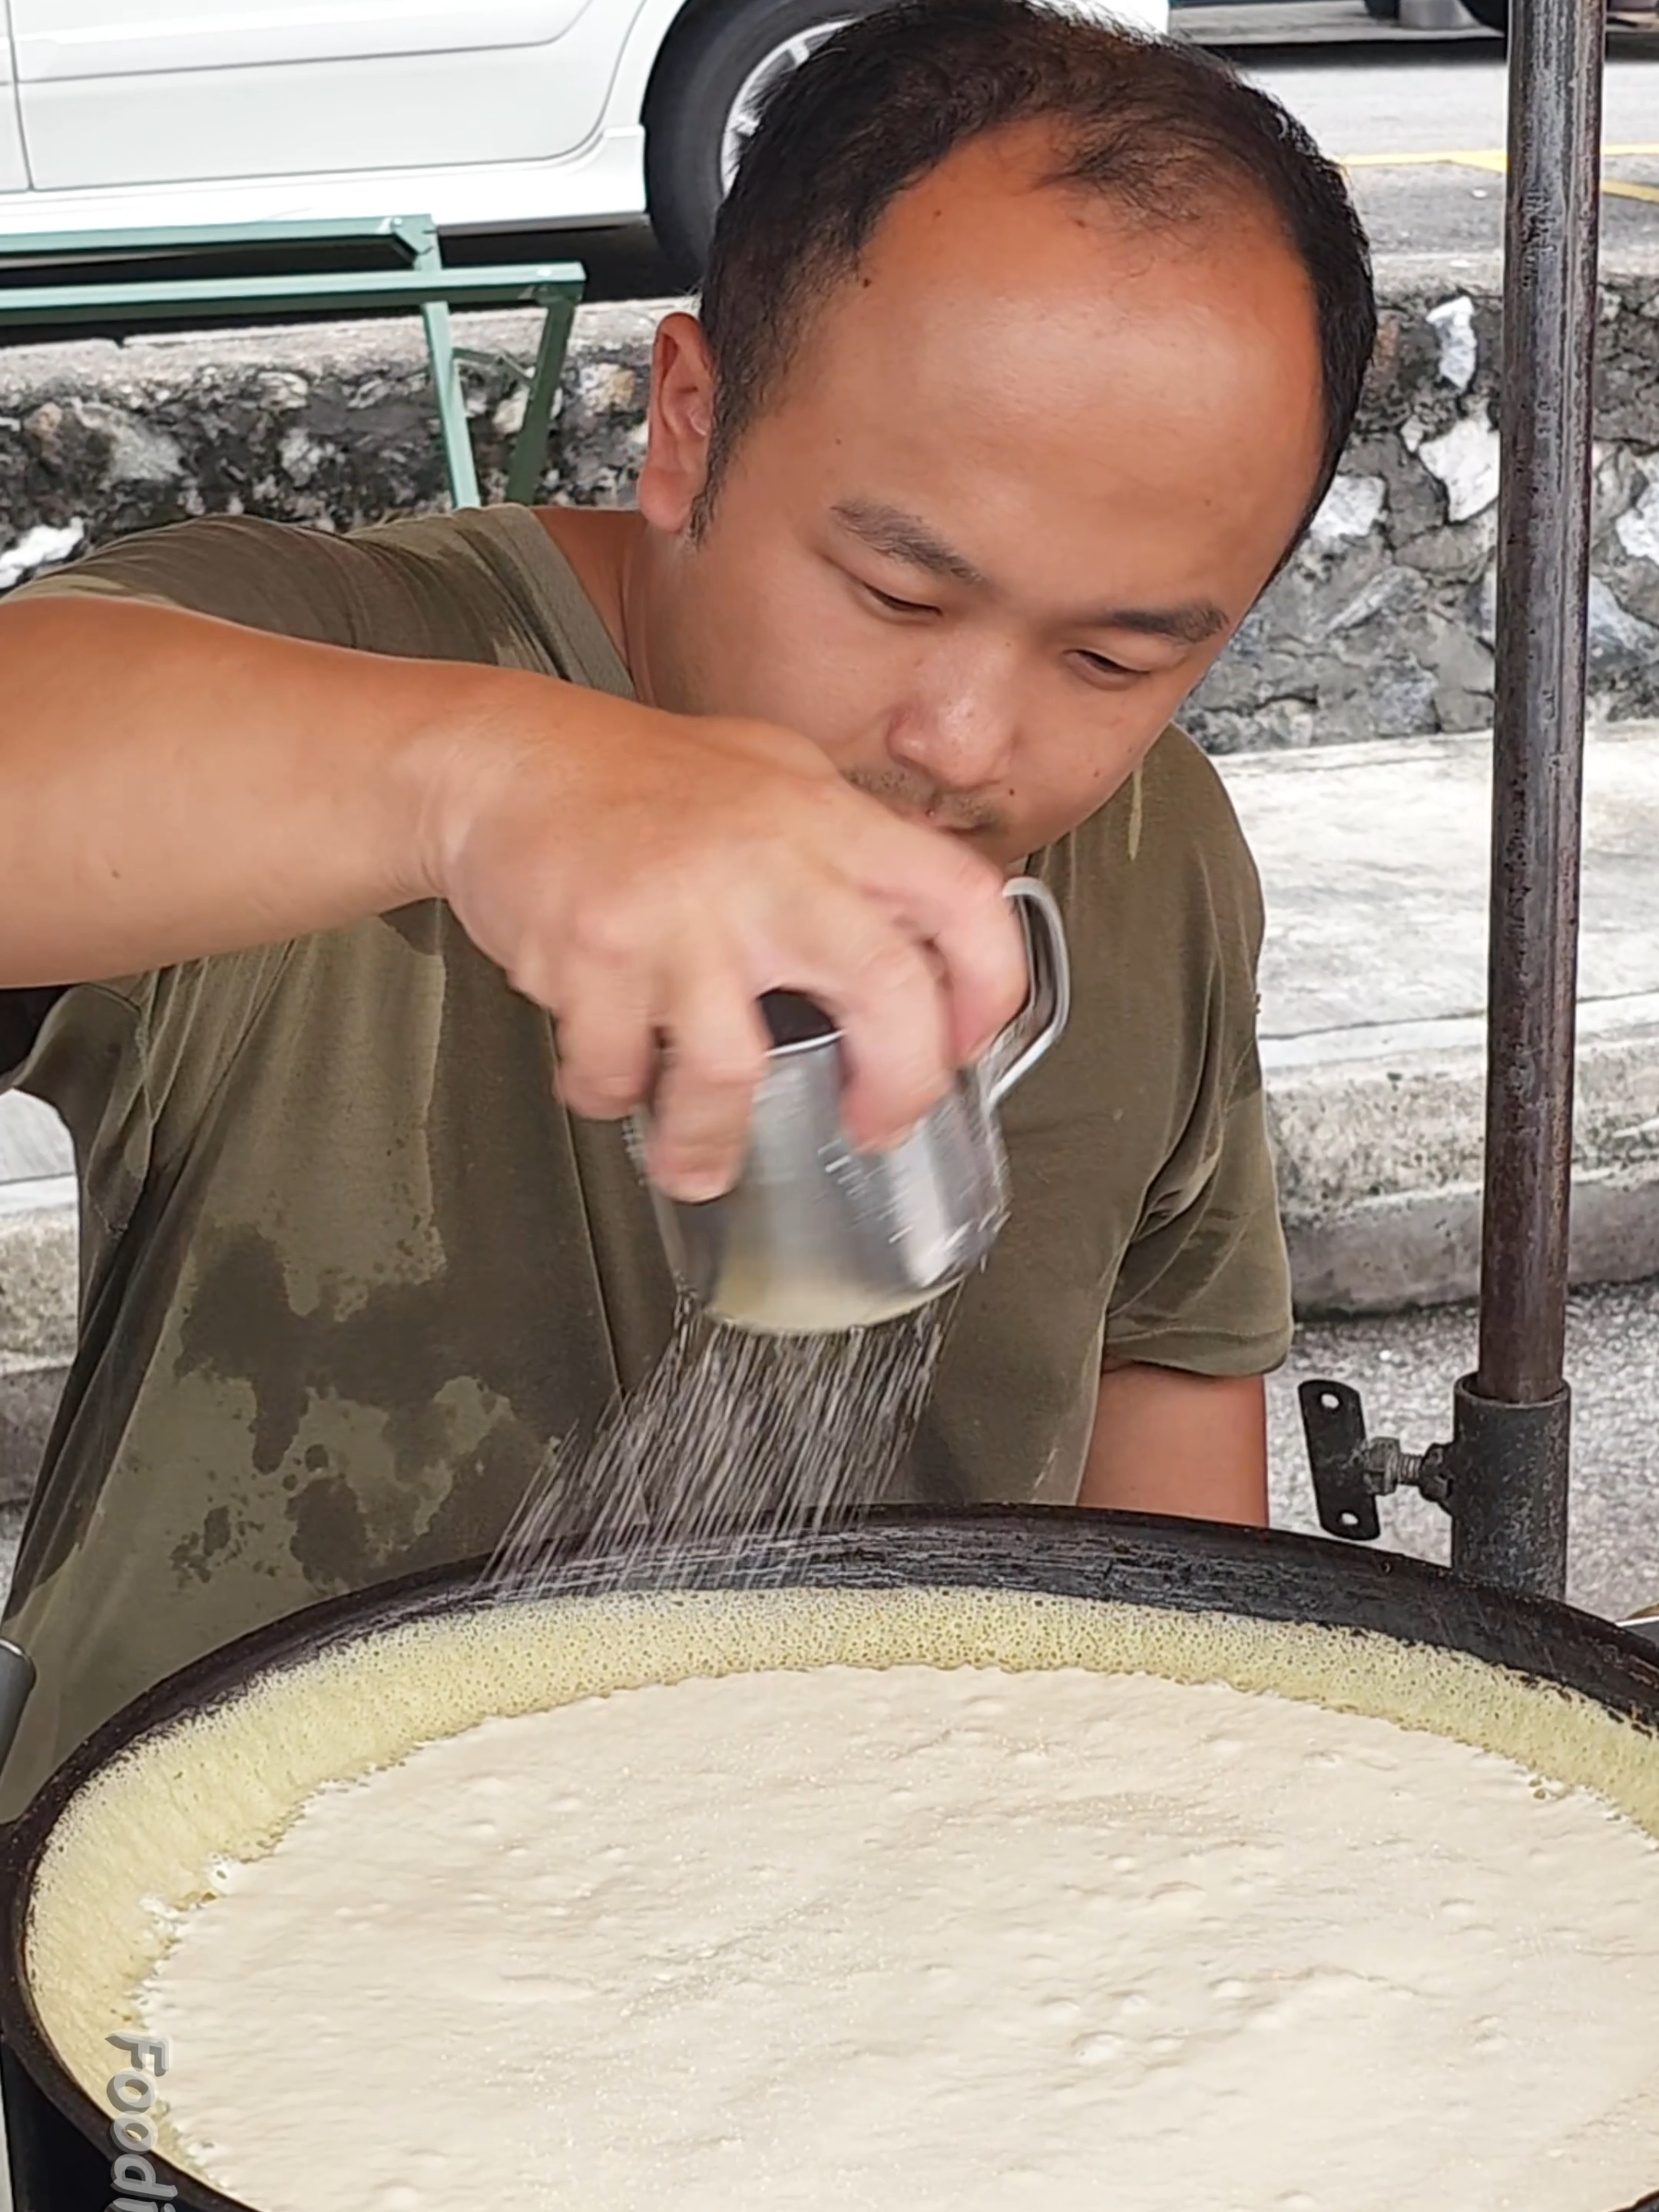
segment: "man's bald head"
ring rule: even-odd
[[[852,280],[894,201],[975,142],[1006,132],[1043,141],[1045,183],[1103,201],[1150,234],[1223,231],[1244,211],[1274,224],[1304,273],[1317,325],[1325,431],[1322,462],[1307,513],[1323,497],[1352,425],[1376,329],[1367,246],[1340,173],[1281,106],[1195,50],[1131,34],[1024,0],[895,0],[842,31],[779,88],[749,146],[716,228],[701,306],[715,381],[705,513],[736,444],[776,395],[814,319]]]

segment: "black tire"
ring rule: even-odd
[[[735,102],[753,72],[794,40],[811,37],[867,10],[871,0],[717,0],[702,6],[695,0],[687,15],[669,36],[656,64],[645,106],[645,161],[648,212],[665,259],[675,280],[690,287],[699,279],[725,188],[721,170],[722,148]]]
[[[1365,12],[1374,19],[1382,21],[1397,21],[1400,14],[1401,0],[1364,0]]]
[[[1462,0],[1462,4],[1476,21],[1490,30],[1507,36],[1510,18],[1509,0]]]

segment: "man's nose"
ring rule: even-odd
[[[889,751],[898,763],[927,778],[941,790],[963,793],[985,789],[1006,775],[1014,752],[1019,715],[1013,672],[1006,655],[953,656],[951,665],[931,668],[896,719],[889,732]]]

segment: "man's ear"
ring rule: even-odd
[[[696,318],[678,311],[666,316],[655,332],[647,423],[647,449],[636,490],[638,509],[650,527],[675,537],[686,533],[707,477],[714,392],[713,369],[707,341]]]

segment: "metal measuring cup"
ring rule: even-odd
[[[1035,878],[1018,878],[1005,887],[1024,924],[1030,985],[1025,1006],[974,1066],[959,1071],[952,1089],[897,1147],[879,1152],[854,1150],[841,1129],[842,1039],[831,1019],[811,1001],[790,992],[769,993],[760,1002],[774,1041],[766,1073],[757,1092],[744,1162],[738,1181],[726,1195],[703,1202],[675,1200],[651,1186],[659,1224],[676,1275],[714,1316],[746,1328],[773,1334],[822,1334],[876,1323],[925,1304],[958,1283],[988,1256],[1008,1211],[1008,1170],[996,1108],[1059,1037],[1068,1018],[1071,980],[1063,926],[1053,894]],[[631,1135],[639,1158],[647,1122],[638,1116]]]

